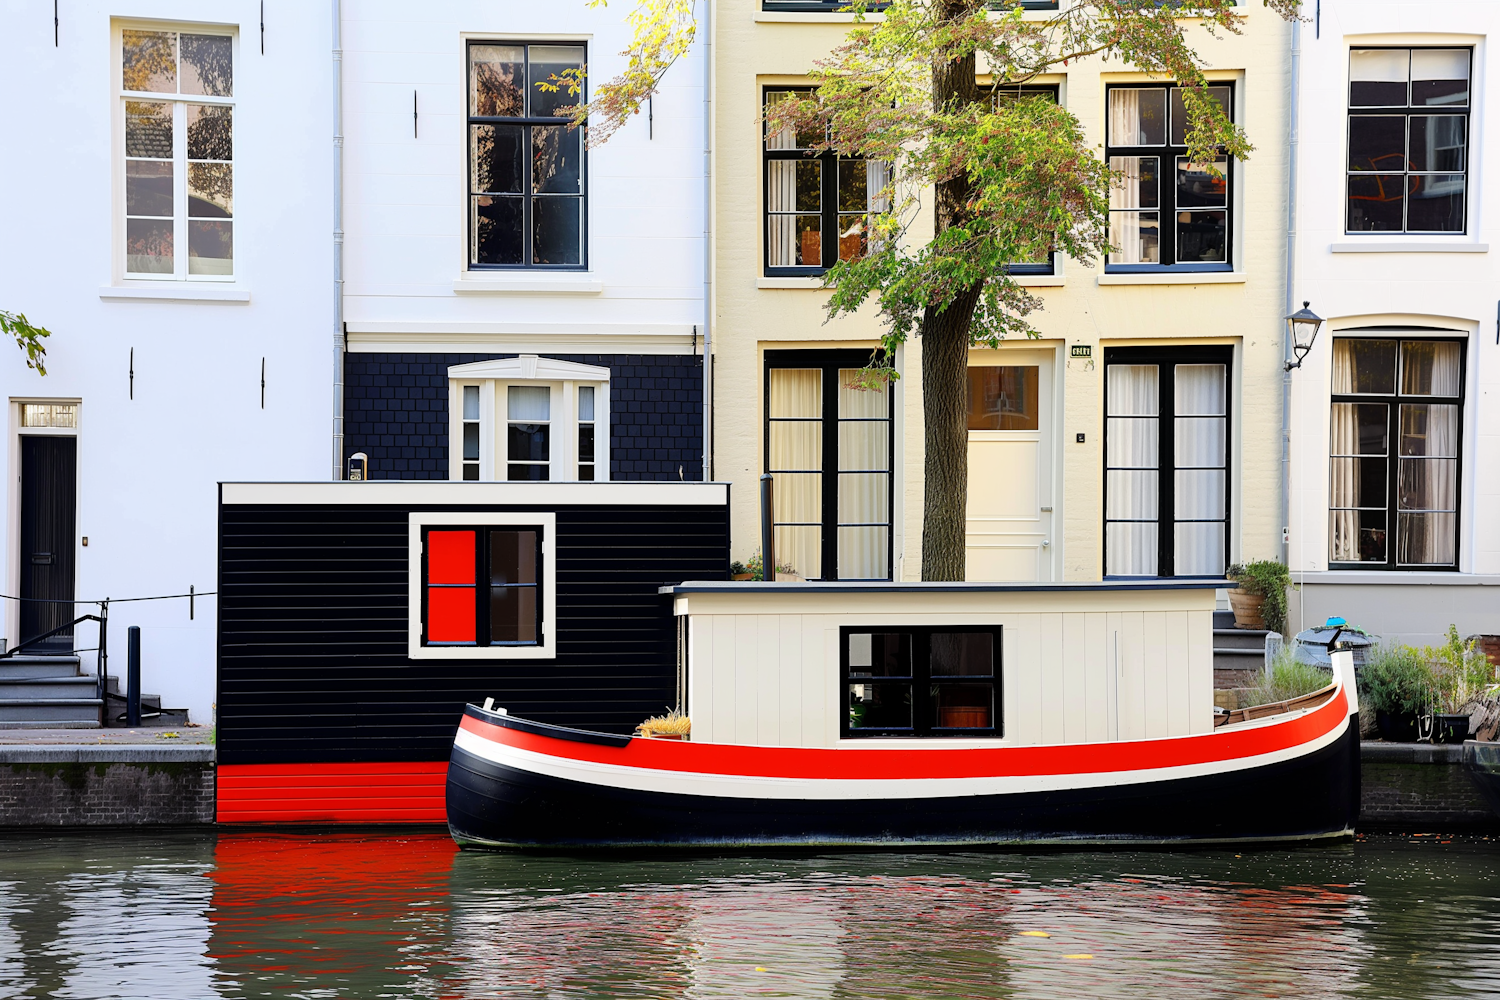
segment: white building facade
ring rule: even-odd
[[[1496,265],[1500,178],[1491,130],[1500,124],[1489,71],[1495,61],[1488,42],[1500,26],[1500,6],[1479,0],[1417,5],[1386,0],[1323,0],[1301,28],[1293,298],[1327,320],[1305,364],[1293,373],[1288,557],[1294,583],[1291,617],[1305,627],[1335,614],[1382,636],[1430,644],[1453,623],[1462,635],[1500,633],[1500,382],[1500,271]]]
[[[391,0],[344,0],[345,364],[343,458],[362,455],[370,479],[591,481],[703,479],[704,128],[703,43],[667,72],[661,92],[605,144],[588,150],[584,134],[558,115],[624,67],[627,7],[468,0],[419,7]],[[571,93],[565,81],[585,75],[583,94]]]
[[[237,0],[210,5],[182,0],[84,0],[59,7],[9,0],[0,4],[0,87],[15,97],[6,115],[14,152],[0,163],[7,190],[0,243],[0,305],[50,329],[44,378],[12,346],[0,353],[8,439],[0,556],[6,596],[60,601],[199,593],[191,608],[187,599],[115,603],[110,611],[111,672],[124,677],[125,625],[142,626],[143,687],[202,723],[212,722],[215,697],[216,483],[225,479],[327,478],[333,294],[331,17],[326,6]],[[3,633],[8,646],[98,607],[5,600]],[[65,641],[83,651],[96,646],[97,629],[86,623]]]

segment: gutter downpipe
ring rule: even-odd
[[[334,364],[332,446],[332,480],[343,480],[344,429],[343,425],[344,381],[343,277],[342,273],[344,234],[342,223],[342,177],[344,137],[342,130],[342,81],[341,0],[332,0],[333,133],[334,185],[333,196],[334,216],[333,239],[334,312],[333,360]]]
[[[703,367],[702,380],[703,462],[702,481],[713,481],[713,361],[712,338],[713,300],[712,192],[713,142],[712,94],[713,74],[713,0],[706,0],[703,27],[704,50],[703,90],[704,94],[703,117],[703,214],[703,297]]]
[[[1285,316],[1295,312],[1295,253],[1297,230],[1297,207],[1300,65],[1300,21],[1293,20],[1291,27],[1290,99],[1289,112],[1286,267],[1285,282]],[[1290,566],[1289,523],[1290,503],[1290,434],[1292,371],[1285,366],[1292,360],[1291,334],[1287,324],[1282,322],[1282,333],[1284,361],[1282,379],[1280,510],[1282,523],[1281,553],[1283,565]]]

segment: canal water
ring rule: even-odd
[[[1500,839],[1440,835],[1371,837],[1320,848],[1260,850],[798,855],[750,857],[539,857],[458,852],[446,835],[76,834],[0,836],[0,998],[479,998],[1027,998],[1500,997]]]

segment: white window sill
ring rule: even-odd
[[[1500,575],[1456,572],[1411,570],[1402,571],[1352,570],[1297,571],[1292,570],[1293,584],[1326,585],[1440,586],[1481,586],[1500,587]]]
[[[603,292],[603,282],[588,272],[549,273],[545,272],[527,273],[485,273],[481,276],[462,276],[453,282],[453,292],[460,294],[510,294],[514,293],[597,294]]]
[[[1247,281],[1246,272],[1220,271],[1212,272],[1172,272],[1101,274],[1097,276],[1097,285],[1192,285],[1215,284],[1241,284]]]
[[[756,284],[757,289],[809,289],[820,290],[825,288],[821,276],[762,277],[757,277]]]
[[[1053,274],[1051,275],[1012,275],[1012,280],[1018,285],[1024,287],[1060,287],[1065,285],[1065,277],[1061,274]]]
[[[854,13],[834,11],[774,11],[757,10],[753,20],[758,23],[821,23],[825,24],[854,23]],[[866,15],[866,22],[884,21],[883,14],[872,13]]]
[[[1330,252],[1336,253],[1486,253],[1490,250],[1488,244],[1472,242],[1415,242],[1372,241],[1368,242],[1339,242],[1330,244]]]
[[[99,292],[101,300],[110,301],[137,300],[223,302],[243,303],[250,301],[250,293],[247,288],[219,283],[170,281],[151,281],[137,284],[101,286]]]

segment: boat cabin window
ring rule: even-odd
[[[509,520],[507,515],[447,515],[436,523],[414,523],[412,611],[410,655],[430,657],[552,656],[548,636],[552,615],[551,524]]]
[[[841,629],[841,682],[845,692],[846,708],[841,735],[845,737],[888,736],[998,736],[1002,734],[1000,694],[1001,628],[947,626],[874,629],[856,626]]]

